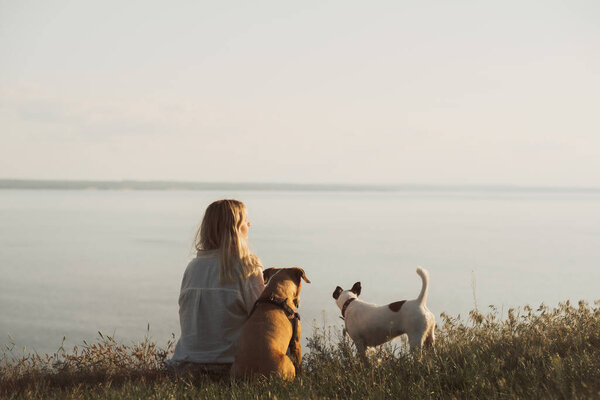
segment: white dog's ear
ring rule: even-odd
[[[352,287],[350,290],[351,292],[355,293],[357,297],[360,295],[361,291],[361,284],[360,282],[356,282]]]
[[[344,290],[339,286],[337,286],[333,293],[333,298],[337,300],[342,292]]]

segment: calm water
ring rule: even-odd
[[[341,325],[331,294],[336,285],[347,288],[360,279],[363,299],[379,304],[416,297],[421,283],[414,271],[418,264],[428,268],[431,275],[429,306],[439,319],[440,312],[464,315],[477,304],[481,310],[491,304],[506,312],[508,307],[545,303],[551,306],[567,299],[592,301],[600,298],[600,194],[571,193],[465,192],[397,192],[393,193],[337,192],[311,192],[85,191],[1,190],[0,195],[0,344],[9,342],[8,333],[18,346],[41,352],[55,352],[64,335],[69,346],[97,338],[97,331],[113,335],[125,343],[142,340],[149,322],[151,337],[163,344],[172,334],[179,335],[177,299],[181,276],[191,255],[191,240],[206,206],[216,198],[233,197],[243,200],[249,208],[251,246],[266,266],[302,266],[313,283],[304,287],[300,302],[305,336],[311,332],[311,323]]]

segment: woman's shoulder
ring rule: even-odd
[[[196,259],[203,259],[218,258],[219,253],[218,249],[215,249],[211,250],[198,250],[196,255]]]
[[[195,281],[200,278],[210,276],[216,274],[218,277],[218,256],[216,253],[212,256],[207,254],[203,254],[199,257],[197,256],[189,261],[184,274],[184,280],[186,277]]]
[[[203,267],[213,265],[217,266],[218,262],[218,253],[215,251],[199,251],[197,255],[189,261],[187,270],[194,269],[199,266]]]
[[[246,287],[249,286],[260,286],[264,288],[263,267],[257,267],[252,273],[244,275],[244,271],[240,271],[239,278],[242,285]]]

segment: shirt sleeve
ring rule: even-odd
[[[262,293],[265,287],[263,277],[262,268],[259,273],[250,277],[242,283],[242,296],[247,313],[249,314],[254,306],[255,303]]]

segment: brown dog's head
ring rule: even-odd
[[[270,291],[285,292],[281,294],[292,298],[293,302],[297,308],[299,305],[299,297],[301,289],[301,282],[303,279],[306,283],[310,283],[310,281],[307,277],[303,269],[298,267],[293,267],[289,268],[269,268],[263,271],[263,277],[267,287]]]
[[[263,271],[263,275],[264,283],[266,286],[271,277],[281,270],[281,268],[271,267],[273,268],[268,268]]]

